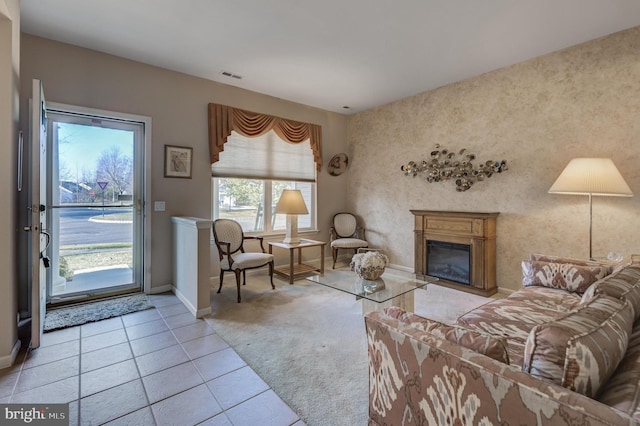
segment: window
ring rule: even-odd
[[[285,230],[285,215],[273,213],[283,189],[300,189],[310,214],[298,216],[298,231],[315,230],[315,183],[304,182],[254,179],[230,178],[217,178],[213,177],[213,219],[226,218],[238,221],[246,233],[277,233]],[[264,206],[269,206],[266,210]]]
[[[316,224],[315,185],[316,169],[313,154],[308,141],[294,144],[282,140],[272,130],[259,137],[246,138],[233,131],[219,156],[220,160],[212,165],[213,219],[224,218],[234,219],[239,222],[246,233],[279,233],[285,230],[286,215],[273,213],[283,189],[300,189],[310,214],[298,216],[298,231],[315,230]]]

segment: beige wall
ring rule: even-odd
[[[385,247],[392,263],[413,269],[413,218],[409,209],[498,212],[498,286],[511,289],[519,288],[521,282],[520,261],[532,252],[581,257],[588,257],[588,202],[586,196],[553,195],[546,193],[569,160],[575,157],[611,157],[634,192],[635,198],[593,197],[593,234],[594,256],[606,256],[608,252],[640,253],[640,50],[640,26],[633,29],[431,91],[349,117],[348,127],[349,151],[353,159],[349,179],[348,207],[366,219],[367,233],[374,246]],[[453,182],[429,183],[401,175],[400,166],[410,160],[419,161],[426,158],[437,143],[453,151],[465,148],[477,154],[476,164],[489,159],[509,161],[510,170],[478,184],[467,192],[457,193]]]
[[[152,171],[151,175],[152,191],[147,201],[166,201],[166,212],[152,212],[151,254],[152,287],[170,285],[172,277],[170,216],[177,215],[211,218],[211,192],[207,124],[207,103],[213,102],[321,125],[323,132],[323,161],[328,162],[332,155],[346,149],[346,117],[278,99],[93,51],[23,34],[22,39],[22,71],[21,76],[22,126],[27,125],[23,118],[28,117],[26,109],[31,78],[42,79],[47,100],[57,102],[107,110],[150,116],[153,121]],[[328,224],[332,214],[346,206],[346,178],[330,177],[324,167],[318,178],[318,222],[321,233],[309,237],[328,239]],[[163,178],[163,148],[165,144],[192,146],[194,158],[193,180]]]
[[[20,13],[18,0],[0,0],[0,157],[2,164],[0,168],[0,204],[0,271],[3,271],[3,278],[0,282],[0,359],[0,368],[10,365],[14,358],[18,338],[16,317],[17,311],[17,279],[15,238],[16,230],[16,210],[17,142],[19,71],[20,67],[19,57],[20,41]]]

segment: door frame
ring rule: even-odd
[[[151,194],[151,159],[152,137],[152,118],[148,116],[112,111],[54,102],[47,102],[47,110],[74,113],[82,115],[91,115],[143,123],[143,156],[142,185],[143,189],[142,206],[142,234],[143,232],[142,245],[143,255],[142,288],[144,293],[149,294],[151,287],[151,241],[150,237],[151,229],[151,204],[148,200]]]

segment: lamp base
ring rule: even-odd
[[[287,214],[286,219],[286,232],[285,237],[282,243],[291,244],[300,244],[300,239],[298,236],[297,228],[298,216],[294,214]]]
[[[287,238],[283,239],[283,243],[295,245],[300,243],[300,238],[296,237],[297,238]]]

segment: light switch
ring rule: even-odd
[[[154,210],[158,212],[165,211],[165,201],[155,201],[154,204]]]

